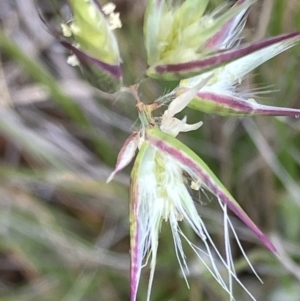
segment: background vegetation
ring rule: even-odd
[[[114,98],[92,88],[73,67],[66,64],[66,51],[47,33],[36,12],[33,0],[5,0],[0,2],[0,262],[0,301],[101,300],[110,301],[129,300],[129,245],[128,200],[129,168],[108,185],[104,182],[112,170],[117,154],[125,139],[134,128],[137,117],[134,100],[125,94]],[[280,256],[276,257],[259,244],[253,235],[234,217],[233,218],[246,251],[265,284],[259,282],[248,267],[237,248],[233,247],[236,268],[242,281],[258,300],[270,301],[285,300],[291,301],[300,299],[300,181],[300,118],[224,118],[186,111],[191,120],[204,120],[204,125],[199,131],[180,137],[207,162],[252,218],[272,239],[278,250]],[[207,274],[205,270],[187,249],[191,273],[188,290],[179,270],[169,229],[163,226],[161,237],[157,270],[153,288],[152,301],[196,301],[227,300],[220,288]],[[143,101],[150,102],[176,85],[143,78],[146,62],[142,39],[142,23],[145,1],[117,0],[117,10],[121,12],[123,27],[118,33],[123,60],[125,85],[141,82],[140,95]],[[259,94],[258,100],[267,104],[300,108],[300,59],[298,46],[270,61],[257,70],[244,82],[243,91],[269,92]],[[296,0],[260,0],[251,10],[244,34],[246,42],[300,29],[300,2]],[[218,245],[222,248],[222,219],[215,200],[196,195],[195,200],[199,201],[199,209]],[[149,269],[144,268],[140,288],[140,299],[144,301]],[[235,287],[236,300],[244,301],[250,299],[240,288]],[[214,0],[212,5],[223,1]]]

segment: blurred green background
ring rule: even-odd
[[[0,5],[0,253],[0,301],[31,300],[91,301],[96,300],[114,301],[129,300],[129,247],[128,192],[130,166],[109,184],[104,183],[115,163],[118,152],[126,138],[136,128],[137,114],[134,100],[127,94],[110,96],[94,89],[83,79],[78,71],[66,63],[67,53],[53,37],[47,33],[37,14],[33,0],[1,0]],[[250,216],[271,239],[277,248],[279,256],[275,256],[258,243],[255,237],[233,215],[232,220],[248,255],[263,281],[263,285],[257,280],[247,265],[233,240],[233,253],[239,278],[258,300],[271,301],[285,300],[294,301],[300,300],[300,134],[300,119],[260,117],[239,119],[211,116],[186,110],[190,122],[204,120],[204,125],[200,130],[179,137],[202,157],[232,193]],[[186,248],[190,270],[188,290],[180,272],[168,226],[162,229],[156,274],[153,286],[152,301],[200,301],[228,300],[227,296],[197,261],[192,251]],[[140,97],[146,104],[173,88],[177,83],[165,83],[143,78],[147,66],[142,37],[142,26],[145,1],[120,0],[116,2],[124,27],[117,31],[122,55],[125,86],[140,82]],[[300,108],[300,48],[297,46],[266,63],[247,77],[241,88],[243,92],[259,92],[257,100],[266,104]],[[260,0],[252,7],[244,33],[245,41],[251,41],[300,29],[300,0]],[[223,240],[222,218],[216,200],[202,197],[199,211],[221,251]],[[149,269],[145,267],[142,274],[138,300],[145,300]],[[249,296],[238,285],[234,288],[236,300],[249,300]],[[197,238],[185,228],[193,241],[197,244]],[[223,2],[216,0],[211,2],[211,7]]]

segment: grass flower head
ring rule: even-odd
[[[43,5],[37,2],[37,4],[40,9],[39,13],[42,19],[47,26],[49,30],[72,55],[68,57],[67,62],[73,66],[78,66],[90,84],[101,90],[109,93],[113,93],[119,90],[122,84],[122,74],[120,54],[117,39],[115,35],[114,30],[122,26],[119,14],[115,12],[116,5],[112,3],[108,3],[102,6],[97,0],[73,0],[67,1],[71,12],[71,18],[66,18],[61,10],[61,3],[57,3],[55,0],[52,2],[54,15],[59,19],[60,27],[51,24],[48,20],[47,14],[43,14]]]
[[[147,72],[148,75],[154,77],[172,77],[172,72],[164,75],[158,71],[166,65],[173,65],[177,66],[177,77],[181,74],[180,68],[185,64],[198,61],[206,57],[215,51],[216,47],[219,50],[225,42],[231,41],[237,33],[234,26],[230,23],[239,23],[246,10],[254,1],[240,1],[235,5],[231,7],[225,5],[208,14],[204,14],[209,1],[197,0],[176,1],[164,0],[152,0],[148,2],[145,18],[144,31],[148,63],[150,67]]]
[[[149,106],[139,105],[142,127],[140,131],[131,135],[125,143],[120,153],[115,170],[110,178],[133,159],[136,150],[138,150],[131,176],[130,230],[131,234],[131,301],[136,300],[139,281],[142,268],[149,260],[150,264],[150,275],[148,288],[147,301],[149,301],[155,268],[160,230],[163,223],[167,222],[171,226],[175,250],[181,270],[184,275],[188,268],[181,240],[182,237],[195,252],[200,260],[209,270],[212,275],[233,299],[231,283],[233,278],[244,287],[235,274],[230,248],[228,229],[232,230],[238,241],[238,239],[227,213],[227,208],[234,212],[259,238],[269,249],[275,252],[275,248],[251,220],[209,168],[192,150],[174,137],[181,131],[195,130],[201,126],[201,122],[191,125],[187,125],[184,120],[175,119],[174,115],[183,109],[192,100],[199,89],[206,84],[209,78],[207,78],[175,99],[171,103],[160,121],[155,123],[151,117]],[[195,203],[190,193],[190,188],[200,190],[206,190],[216,196],[224,213],[225,242],[226,256],[222,256],[216,247],[206,228],[204,223],[196,208]],[[182,222],[187,223],[203,242],[203,248],[191,242],[179,227]],[[216,259],[220,260],[228,272],[228,284],[224,279],[215,263]],[[210,265],[205,261],[209,257]]]
[[[251,47],[256,48],[253,52],[202,74],[181,81],[180,86],[183,90],[187,87],[191,88],[208,76],[212,77],[205,86],[201,88],[194,99],[189,103],[189,107],[203,112],[226,116],[270,115],[277,116],[296,116],[300,114],[300,110],[296,109],[270,106],[263,105],[258,103],[252,98],[246,97],[237,91],[245,76],[251,71],[268,60],[299,43],[300,39],[300,33],[296,32],[273,38],[235,50],[230,50],[226,55],[233,54],[237,51],[243,51],[247,52],[247,48]],[[225,44],[224,47],[230,46]],[[181,93],[179,88],[178,93]]]

